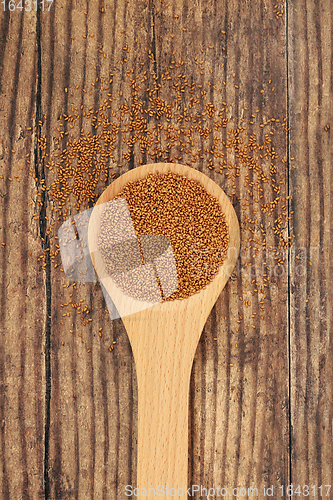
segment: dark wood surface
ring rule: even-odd
[[[99,181],[94,191],[98,196],[115,177],[140,164],[166,160],[192,165],[216,181],[231,198],[241,225],[241,255],[234,273],[209,316],[195,356],[190,386],[189,469],[188,483],[210,488],[258,488],[258,498],[264,498],[264,487],[274,486],[274,498],[286,497],[286,486],[310,486],[310,492],[325,496],[332,479],[333,458],[332,357],[332,138],[332,5],[329,0],[280,2],[151,0],[90,2],[59,0],[37,12],[9,11],[7,0],[0,16],[0,182],[1,338],[0,361],[0,499],[125,499],[125,485],[136,485],[137,391],[135,368],[126,332],[120,319],[110,320],[99,283],[72,283],[62,270],[60,254],[54,255],[57,231],[64,220],[77,212],[72,199],[64,216],[56,214],[57,203],[49,189],[56,176],[46,167],[55,154],[59,123],[77,138],[91,129],[82,112],[96,109],[112,94],[112,109],[119,114],[119,107],[135,103],[130,78],[138,80],[143,111],[135,115],[147,120],[141,135],[126,129],[127,112],[120,123],[109,107],[105,111],[111,122],[121,124],[106,181]],[[223,147],[224,157],[213,158],[214,138],[233,139],[238,128],[238,149]],[[158,119],[153,111],[155,97],[165,100],[177,114],[168,122],[166,113]],[[191,99],[198,99],[192,113],[203,113],[201,126],[211,130],[192,132],[198,143],[187,143],[191,127],[199,126],[191,112]],[[170,146],[162,128],[170,124],[184,134]],[[87,304],[89,321],[83,321],[69,300]],[[262,199],[253,195],[258,172],[268,176],[259,183]],[[139,138],[153,137],[155,142],[141,152]],[[271,215],[261,205],[278,199]],[[265,156],[265,146],[275,148],[275,157]],[[64,121],[63,116],[74,115],[77,107],[77,122]],[[226,127],[215,125],[220,111]],[[253,159],[252,168],[243,161],[245,153]],[[38,141],[46,137],[45,157]],[[292,244],[288,253],[282,242],[289,239]],[[231,167],[219,172],[222,159]],[[257,139],[257,147],[249,145],[250,136]],[[255,277],[251,275],[255,265],[261,268]],[[66,137],[60,142],[62,151],[66,146]],[[208,103],[217,110],[210,114]],[[131,136],[134,146],[125,144]]]

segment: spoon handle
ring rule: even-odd
[[[170,359],[165,358],[161,364],[157,358],[153,363],[146,365],[146,373],[138,379],[138,445],[137,480],[138,488],[156,488],[160,485],[164,488],[183,488],[187,483],[188,455],[188,413],[189,373],[181,363],[174,364]]]
[[[145,313],[137,321],[133,321],[133,317],[124,318],[125,327],[130,335],[132,348],[136,367],[138,386],[138,445],[137,468],[137,485],[140,493],[142,488],[146,488],[148,494],[150,488],[155,488],[156,497],[160,485],[160,497],[162,490],[166,494],[166,489],[176,488],[177,494],[173,491],[173,499],[185,498],[184,488],[187,484],[188,462],[188,432],[189,388],[192,365],[196,347],[200,334],[195,335],[192,321],[187,322],[187,329],[184,323],[185,317],[180,319],[178,313],[167,317],[163,315],[150,317],[150,310]],[[189,343],[188,336],[195,338],[194,342]]]

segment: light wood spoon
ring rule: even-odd
[[[138,428],[137,483],[138,493],[143,488],[156,488],[160,486],[176,489],[177,493],[173,499],[184,498],[184,490],[188,477],[188,422],[190,377],[194,357],[203,328],[213,306],[232,272],[238,256],[240,240],[239,224],[233,207],[227,196],[214,181],[197,170],[178,164],[157,163],[141,166],[125,173],[107,187],[99,199],[90,218],[88,234],[89,248],[96,271],[120,314],[130,340],[136,368],[138,388]],[[198,181],[212,195],[217,198],[228,223],[229,237],[228,255],[214,279],[206,288],[186,299],[163,302],[151,305],[140,302],[124,295],[106,275],[103,261],[97,249],[97,243],[102,204],[112,200],[128,182],[144,178],[150,173],[164,173],[172,171]]]

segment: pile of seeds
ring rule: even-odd
[[[204,288],[213,280],[225,258],[229,240],[228,227],[219,202],[202,187],[199,182],[172,172],[164,174],[149,174],[146,178],[128,183],[115,199],[125,198],[129,212],[139,244],[137,249],[134,248],[135,240],[126,238],[124,251],[120,252],[118,239],[123,229],[117,230],[115,219],[115,207],[111,205],[105,209],[101,219],[99,246],[107,267],[115,268],[115,255],[129,256],[128,244],[131,243],[130,252],[134,253],[134,271],[120,273],[111,273],[121,289],[138,300],[171,300],[187,298]],[[147,259],[153,267],[153,253],[158,258],[161,253],[160,245],[166,251],[165,238],[170,243],[172,250],[169,260],[165,258],[163,276],[173,278],[172,265],[175,261],[176,273],[176,290],[166,298],[163,293],[170,283],[165,287],[158,278],[161,273],[155,271],[155,276],[137,268],[140,253],[142,264],[147,264]],[[149,252],[144,248],[144,235],[154,235],[164,237],[161,244]],[[160,288],[161,294],[156,296]],[[132,236],[126,231],[127,237]],[[150,279],[152,275],[156,279]],[[116,252],[111,249],[116,248]]]

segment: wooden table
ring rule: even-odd
[[[275,499],[291,497],[291,484],[297,498],[310,494],[326,496],[333,478],[332,333],[332,125],[332,6],[329,0],[246,1],[128,0],[70,1],[39,2],[37,13],[33,2],[6,2],[1,5],[0,32],[1,129],[0,136],[0,257],[1,261],[0,440],[0,499],[125,499],[125,485],[136,485],[137,396],[136,375],[128,339],[120,318],[111,322],[99,283],[72,283],[62,271],[56,236],[61,223],[77,210],[71,205],[65,217],[59,216],[50,189],[55,176],[46,166],[56,151],[57,128],[69,134],[59,141],[63,150],[70,133],[88,132],[82,115],[98,109],[109,92],[114,109],[134,103],[129,77],[141,83],[143,95],[141,139],[149,128],[153,143],[141,151],[138,136],[131,146],[122,141],[135,133],[119,131],[107,179],[96,184],[96,195],[117,176],[138,164],[159,161],[158,154],[169,148],[166,158],[201,169],[230,195],[240,221],[242,253],[236,268],[206,323],[195,357],[190,387],[189,470],[188,484],[225,488],[236,496],[264,496],[264,488],[273,487]],[[235,149],[225,149],[225,169],[218,169],[223,157],[213,157],[214,136],[226,139],[241,127],[238,138],[256,137],[259,145],[270,135],[277,155],[273,160],[256,149],[251,152],[256,164],[268,171],[268,182],[262,182],[262,199],[255,200],[251,185],[258,174],[242,166],[242,159]],[[158,126],[168,127],[165,114],[159,119],[155,112],[145,113],[159,97],[177,109],[184,139],[195,117],[189,117],[191,95],[201,113],[201,126],[213,129],[199,133],[198,143],[167,142]],[[127,114],[122,122],[105,107],[111,122],[126,128]],[[261,209],[263,203],[272,203],[278,197],[271,215]],[[226,125],[214,130],[219,111]],[[250,275],[255,264],[262,266],[255,277]],[[77,113],[77,122],[63,119]],[[280,245],[289,238],[289,252]],[[201,149],[194,159],[190,153]],[[284,212],[282,224],[277,218]]]

